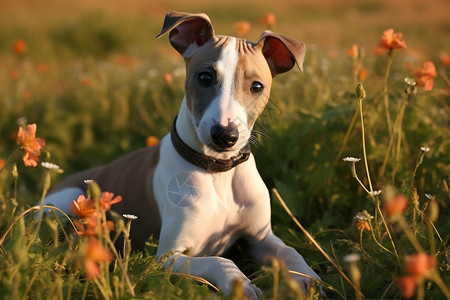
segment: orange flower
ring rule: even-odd
[[[385,31],[379,42],[378,46],[385,49],[392,50],[401,50],[406,48],[406,42],[402,40],[404,34],[400,33],[394,33],[394,29],[389,29]]]
[[[172,74],[168,73],[165,73],[163,76],[163,78],[166,83],[166,84],[171,85],[173,84],[173,78]]]
[[[146,140],[146,146],[149,147],[153,146],[159,143],[159,139],[157,137],[153,136],[148,136]]]
[[[407,273],[413,276],[421,278],[427,276],[432,268],[433,268],[437,265],[437,261],[435,257],[425,253],[417,253],[419,254],[414,254],[405,258],[405,268]]]
[[[120,196],[114,197],[114,194],[109,192],[103,192],[100,197],[99,202],[100,208],[105,210],[106,211],[110,210],[112,205],[114,204],[122,201],[122,197]]]
[[[80,236],[96,236],[97,234],[97,227],[100,215],[95,213],[93,214],[92,214],[86,218],[86,225],[83,225],[80,221],[76,220],[73,221],[77,229],[76,233]],[[102,233],[103,233],[114,230],[114,223],[111,221],[107,221],[101,224],[101,229]]]
[[[87,245],[86,252],[84,256],[84,263],[86,271],[86,277],[89,279],[94,279],[100,277],[100,269],[98,265],[99,262],[110,262],[114,259],[114,255],[107,249],[103,247],[97,239],[91,238]]]
[[[43,74],[47,73],[48,69],[49,69],[48,64],[44,63],[46,62],[42,62],[38,64],[37,68],[40,73]]]
[[[276,22],[276,18],[274,14],[272,13],[266,13],[263,18],[260,19],[260,23],[268,27],[268,28],[272,28],[275,24]]]
[[[328,52],[328,58],[332,60],[334,60],[338,58],[338,51],[335,49],[330,49]]]
[[[11,78],[15,80],[17,80],[19,78],[20,74],[18,70],[17,69],[13,69],[15,70],[12,70],[10,74],[11,74]]]
[[[358,58],[359,53],[359,49],[357,45],[355,44],[353,44],[347,51],[347,55],[348,53],[349,57],[354,58]]]
[[[21,148],[24,152],[23,159],[25,166],[29,166],[36,167],[39,160],[38,157],[40,154],[40,150],[45,146],[45,142],[43,139],[35,137],[37,126],[34,122],[33,124],[27,125],[27,130],[23,130],[21,126],[19,129],[17,139],[17,143]]]
[[[367,78],[368,74],[368,70],[366,68],[362,67],[359,69],[358,76],[359,80],[363,80]]]
[[[387,201],[384,205],[384,211],[386,215],[390,216],[401,213],[405,210],[408,205],[408,198],[401,194],[396,196],[392,199]]]
[[[414,295],[417,283],[415,278],[412,276],[400,276],[395,279],[395,280],[403,297],[408,299],[412,297]]]
[[[32,94],[30,90],[28,89],[27,89],[23,91],[22,94],[22,95],[24,99],[28,99],[30,98]]]
[[[85,197],[84,195],[79,195],[78,198],[71,203],[71,212],[73,213],[80,218],[84,219],[95,213],[95,205],[94,201],[90,199]]]
[[[5,160],[4,159],[0,159],[0,170],[2,170],[5,164]]]
[[[83,86],[90,86],[91,84],[91,80],[89,76],[84,76],[81,78],[81,82]]]
[[[434,81],[434,79],[437,75],[436,69],[434,63],[430,61],[428,61],[423,64],[422,68],[417,70],[415,73],[416,81],[418,86],[424,86],[424,90],[427,91],[431,91],[433,87]]]
[[[26,52],[27,48],[26,42],[20,39],[18,39],[14,41],[13,46],[13,50],[16,54],[21,55],[22,55]]]
[[[367,220],[360,220],[355,223],[355,227],[360,231],[365,231],[363,230],[371,231],[370,225],[369,224]]]
[[[245,36],[249,31],[251,26],[249,22],[247,21],[239,21],[235,23],[233,27],[236,34],[239,37]]]
[[[450,66],[450,54],[446,52],[444,52],[440,54],[440,60],[443,66],[447,67]]]

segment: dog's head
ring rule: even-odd
[[[305,48],[304,44],[281,34],[265,31],[257,43],[253,43],[243,39],[227,36],[216,36],[208,16],[204,14],[191,14],[176,12],[171,12],[166,15],[162,30],[158,37],[170,31],[169,38],[171,45],[184,57],[186,64],[186,78],[185,85],[187,106],[190,111],[198,140],[203,153],[209,155],[230,157],[234,155],[248,143],[254,123],[268,102],[273,77],[291,69],[296,65],[301,69],[304,60]]]

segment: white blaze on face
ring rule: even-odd
[[[212,127],[219,123],[224,126],[228,126],[228,122],[233,122],[238,126],[239,134],[238,142],[229,150],[238,152],[246,144],[250,136],[250,131],[247,127],[247,119],[246,108],[239,103],[235,98],[235,78],[239,55],[237,51],[237,38],[232,38],[223,49],[215,65],[217,74],[217,79],[220,83],[217,95],[212,101],[199,122],[198,135],[201,141],[207,146],[213,144],[210,135]]]

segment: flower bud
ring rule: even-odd
[[[356,89],[356,94],[359,100],[360,99],[365,99],[366,97],[366,92],[362,84],[360,83],[358,83]]]

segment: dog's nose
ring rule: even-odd
[[[229,148],[236,144],[237,141],[239,137],[239,133],[237,125],[233,122],[229,121],[228,126],[224,126],[220,124],[218,124],[214,125],[211,129],[211,136],[213,143],[217,146],[221,148]]]

